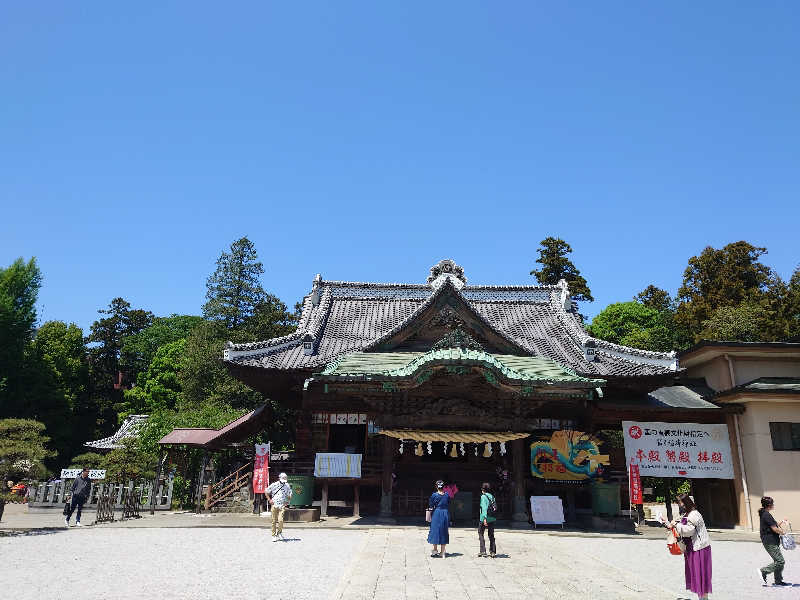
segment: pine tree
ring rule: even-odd
[[[229,252],[223,251],[217,262],[216,271],[207,279],[207,301],[203,307],[203,315],[210,320],[223,322],[228,329],[235,329],[254,313],[255,307],[265,300],[266,294],[258,278],[264,271],[263,264],[257,260],[257,253],[254,245],[246,236],[232,243]]]
[[[594,300],[585,278],[581,276],[579,271],[567,256],[573,251],[570,245],[560,238],[548,237],[541,241],[541,248],[537,250],[539,258],[535,261],[543,266],[540,270],[531,270],[530,274],[536,277],[537,281],[541,284],[555,285],[562,279],[566,280],[569,285],[571,296],[575,301],[587,301],[591,302]]]

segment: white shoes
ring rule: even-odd
[[[77,527],[82,527],[82,525],[80,521],[77,521],[76,524]]]
[[[278,542],[279,540],[279,539],[278,535],[274,535],[273,537],[272,535],[272,542]]]
[[[278,536],[278,538],[282,541],[286,541],[282,533],[279,533]]]
[[[70,526],[69,521],[65,516],[64,522],[66,527],[69,528]]]

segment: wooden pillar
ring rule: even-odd
[[[205,470],[209,457],[208,451],[205,451],[202,459],[197,478],[196,501],[195,511],[198,515],[202,509],[202,488],[205,475]]]
[[[159,460],[157,465],[151,493],[151,501],[150,514],[154,515],[156,505],[158,500],[159,486],[162,469],[163,464],[166,458],[166,452],[162,451],[159,456]]]
[[[356,482],[354,485],[354,491],[353,514],[354,517],[359,518],[360,516],[360,483]]]
[[[381,491],[380,510],[379,517],[385,521],[392,520],[392,478],[394,454],[397,450],[397,440],[388,436],[383,436],[382,468],[381,471]]]
[[[527,527],[528,523],[526,491],[526,459],[527,455],[525,441],[524,439],[517,439],[512,442],[513,475],[514,481],[514,495],[512,503],[512,526],[523,527]]]
[[[320,516],[323,518],[328,516],[329,489],[329,483],[326,478],[323,482],[322,487],[321,510]]]

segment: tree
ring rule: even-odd
[[[700,255],[690,258],[683,277],[683,283],[678,292],[679,303],[676,314],[676,320],[692,334],[697,342],[700,338],[705,322],[711,318],[714,311],[720,307],[737,305],[743,302],[758,302],[769,301],[768,292],[781,284],[780,279],[770,268],[760,262],[759,258],[766,253],[766,248],[754,246],[744,241],[739,241],[727,245],[718,250],[710,246],[705,248]]]
[[[123,338],[120,359],[122,368],[134,382],[140,374],[146,371],[158,349],[167,344],[186,338],[193,329],[205,320],[201,316],[196,316],[172,314],[168,317],[156,317],[150,326],[137,333]]]
[[[19,257],[7,268],[0,268],[0,396],[5,406],[2,412],[14,414],[13,405],[18,400],[17,395],[21,391],[18,376],[22,369],[25,348],[33,336],[37,317],[35,307],[41,285],[41,274],[34,257],[26,263]]]
[[[203,314],[207,319],[222,322],[229,329],[235,329],[254,313],[255,307],[265,299],[266,294],[258,278],[264,271],[263,264],[257,260],[257,254],[254,244],[245,236],[231,244],[230,252],[223,251],[217,262],[217,268],[207,281],[207,301],[203,307]]]
[[[723,341],[742,341],[746,342],[769,341],[773,338],[769,333],[769,313],[764,307],[755,302],[744,302],[734,306],[721,306],[712,313],[711,317],[703,322],[703,328],[698,336],[703,339]]]
[[[185,358],[186,339],[181,339],[161,346],[156,352],[146,372],[140,373],[135,386],[124,392],[126,406],[121,417],[128,414],[145,413],[149,414],[156,410],[163,409],[174,409],[178,403],[181,392],[179,373]]]
[[[118,378],[121,372],[120,360],[123,339],[134,335],[151,325],[154,317],[151,312],[139,309],[131,309],[131,305],[122,298],[114,298],[108,308],[99,310],[98,313],[109,316],[96,320],[91,327],[91,332],[86,341],[93,345],[89,348],[90,370],[92,385],[92,399],[96,414],[97,430],[96,435],[109,434],[117,422],[116,407],[122,402],[123,394]]]
[[[667,291],[650,284],[641,292],[634,297],[634,300],[645,306],[653,309],[661,313],[674,311],[674,302]]]
[[[540,284],[556,285],[560,279],[566,280],[569,285],[571,296],[575,301],[587,301],[591,302],[594,300],[585,278],[581,276],[579,271],[567,256],[573,251],[570,245],[560,238],[548,237],[541,241],[541,248],[537,250],[539,257],[536,262],[542,265],[541,269],[532,271],[529,273],[535,277]]]
[[[6,482],[12,478],[17,480],[30,477],[42,477],[46,471],[42,461],[55,454],[46,447],[50,439],[44,434],[45,428],[43,423],[27,419],[1,419],[0,424],[0,519],[9,492]]]
[[[615,343],[651,351],[667,351],[672,349],[673,335],[663,314],[656,310],[637,302],[626,302],[610,304],[594,318],[587,329],[592,336]]]
[[[787,286],[785,298],[783,304],[783,319],[786,325],[786,339],[794,339],[800,336],[800,265],[794,271]]]

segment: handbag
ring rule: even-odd
[[[433,521],[432,520],[433,509],[429,508],[425,510],[425,521],[429,523]]]
[[[667,546],[670,554],[675,555],[680,555],[684,554],[686,549],[685,544],[679,536],[675,528],[673,526],[669,531],[667,538]]]
[[[789,533],[782,534],[780,537],[781,545],[784,550],[794,550],[796,547],[796,543],[792,533],[791,525],[789,522]]]
[[[69,514],[70,506],[70,502],[65,502],[63,509],[63,511],[62,511],[64,516],[68,516]]]

